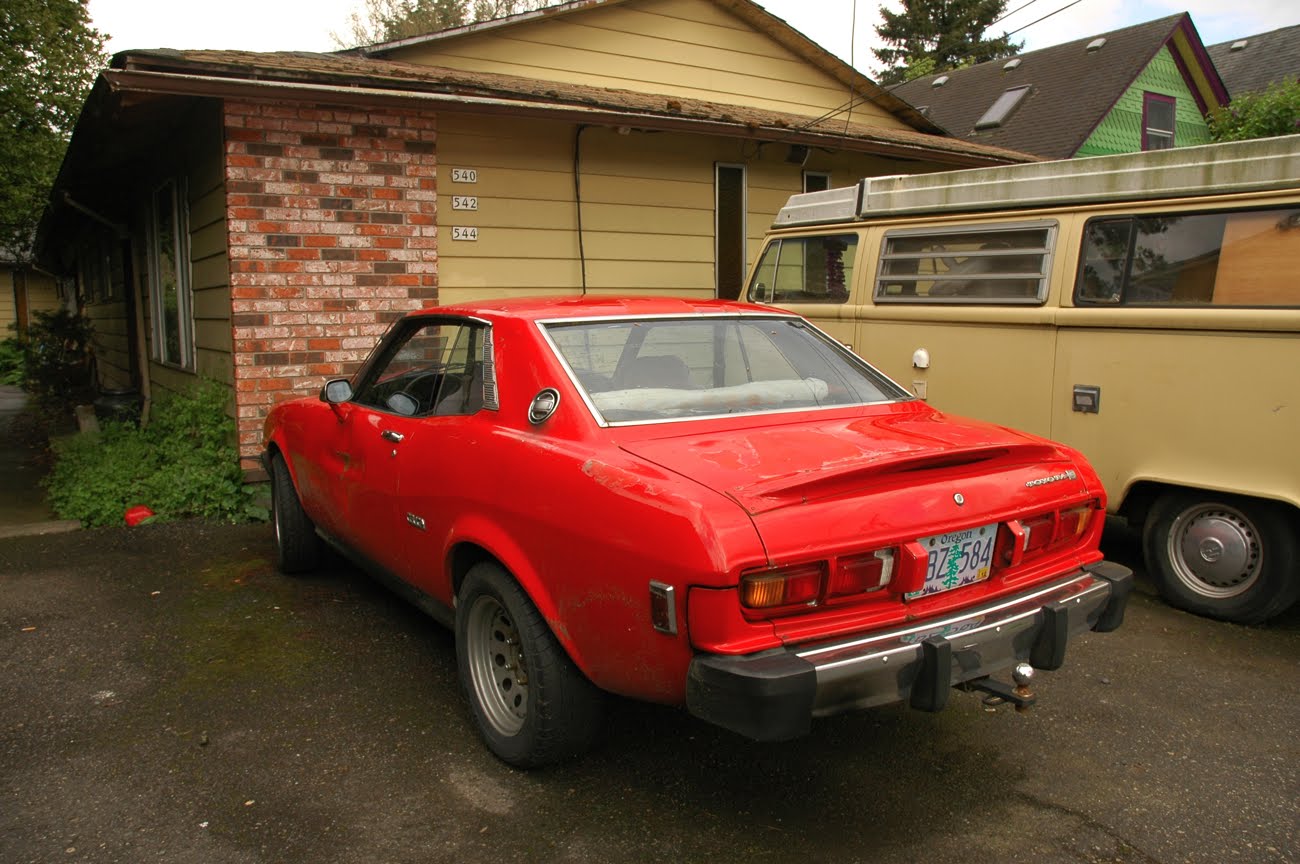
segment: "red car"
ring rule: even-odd
[[[758,740],[779,740],[806,734],[814,717],[901,701],[926,710],[941,709],[953,685],[972,686],[1021,705],[1033,697],[988,676],[1017,667],[1017,678],[1061,666],[1067,642],[1086,630],[1109,631],[1121,624],[1132,574],[1098,552],[1104,514],[1103,485],[1079,453],[1035,436],[943,414],[918,400],[797,315],[726,301],[573,298],[479,303],[428,309],[399,320],[353,379],[329,381],[319,397],[278,404],[266,421],[264,458],[273,483],[278,566],[287,573],[313,567],[324,540],[391,582],[455,632],[460,676],[480,732],[493,752],[510,764],[536,767],[582,751],[598,731],[602,691],[685,707],[694,715]]]

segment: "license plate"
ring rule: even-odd
[[[998,525],[993,524],[926,537],[918,541],[928,554],[926,577],[922,588],[905,596],[912,598],[946,591],[988,579]]]

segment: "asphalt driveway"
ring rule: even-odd
[[[1071,646],[1065,670],[1039,676],[1039,706],[1027,714],[985,711],[975,695],[959,694],[941,715],[890,709],[821,721],[810,738],[782,745],[757,746],[670,709],[613,700],[602,747],[584,761],[532,775],[506,768],[479,744],[457,689],[451,635],[344,564],[310,577],[291,579],[274,573],[269,528],[182,524],[0,540],[0,862],[211,862],[767,861],[894,862],[1283,862],[1300,860],[1300,614],[1253,629],[1176,613],[1143,592],[1134,598],[1125,629]]]

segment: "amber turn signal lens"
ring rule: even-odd
[[[820,595],[825,565],[818,563],[760,571],[744,575],[741,580],[740,591],[742,604],[747,608],[761,609],[816,602]]]

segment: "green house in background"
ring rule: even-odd
[[[1180,14],[995,61],[919,78],[893,88],[891,92],[917,107],[927,117],[957,137],[1053,159],[1113,154],[1210,143],[1205,117],[1210,110],[1228,103],[1227,91],[1188,15]]]

